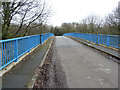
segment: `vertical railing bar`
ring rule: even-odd
[[[29,42],[29,49],[28,47],[30,53],[30,37],[28,38]]]
[[[4,49],[3,51],[3,46],[4,42],[1,43],[2,55],[2,59],[1,63],[2,61],[1,66],[5,65],[4,64],[4,62],[3,64],[4,60],[3,55],[4,51],[3,53]]]
[[[40,45],[41,43],[41,33],[40,35]]]
[[[109,35],[107,35],[107,45],[109,48]]]
[[[10,45],[10,41],[9,44],[9,62],[10,60],[10,47],[11,49]]]
[[[11,51],[10,56],[10,62],[11,60],[11,55],[12,51],[11,53],[12,47],[12,42],[10,42],[10,53]]]
[[[14,43],[16,42],[12,41],[11,44],[12,42],[11,46],[12,44],[12,56],[15,52],[14,51]],[[11,57],[11,61],[13,58],[14,57]]]
[[[0,49],[1,47],[0,52],[1,55],[0,56],[0,68],[2,65],[2,52],[3,54],[2,49],[2,43],[0,43],[1,45]]]
[[[14,56],[16,59],[16,44],[15,46],[16,41],[15,43],[16,40],[14,40]]]
[[[7,51],[7,64],[8,62],[8,54],[9,52],[8,47],[9,49],[8,44],[10,42],[5,42],[7,43],[6,47]]]
[[[6,64],[6,47],[5,49],[6,43],[4,43],[4,53],[5,59],[4,64]]]
[[[19,61],[18,60],[18,41],[17,38],[14,42],[14,48],[15,46],[14,51],[14,55],[16,59],[15,62]]]
[[[16,46],[17,52],[16,50],[17,54],[17,62],[18,60],[18,38],[16,41]]]
[[[98,45],[99,43],[99,35],[98,33],[97,37]]]

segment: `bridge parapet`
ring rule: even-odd
[[[44,42],[50,37],[55,35],[51,33],[44,33],[46,34],[41,34],[29,36],[16,38],[4,40],[0,40],[0,56],[1,54],[0,59],[0,70],[2,69],[8,65],[13,62],[17,62],[19,57],[20,57],[26,53],[27,52],[28,52],[33,48],[40,44],[44,44],[42,43]],[[40,37],[41,36],[43,37]]]
[[[95,34],[81,33],[66,33],[62,35],[65,36],[70,36],[80,38],[86,40],[90,42],[92,42],[96,44],[102,44],[107,46],[108,47],[113,47],[119,49],[120,49],[120,35],[111,35],[99,34]]]

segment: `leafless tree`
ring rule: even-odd
[[[15,33],[14,34],[15,36],[19,33],[23,26],[26,26],[25,30],[23,34],[23,36],[27,35],[27,34],[29,30],[30,29],[35,27],[36,25],[32,26],[34,25],[31,24],[36,23],[40,23],[38,24],[36,24],[38,25],[42,23],[46,21],[49,16],[51,12],[51,11],[50,7],[48,7],[46,2],[43,0],[16,0],[14,1],[6,2],[2,2],[2,11],[3,23],[2,30],[3,28],[3,33],[6,34],[9,32],[10,27],[11,23],[14,23],[18,25],[19,26]]]
[[[99,32],[94,29],[97,28],[98,28],[102,26],[103,24],[103,20],[98,17],[99,16],[92,15],[90,16],[89,16],[81,21],[82,28],[87,31],[84,32],[88,31],[87,32],[91,33],[89,32],[94,33],[97,32],[95,33]]]
[[[112,32],[116,33],[115,32],[117,33],[115,34],[120,33],[120,2],[119,2],[118,6],[115,10],[111,11],[113,12],[109,14],[106,18],[105,24],[106,24],[111,31]]]

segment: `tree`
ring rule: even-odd
[[[75,23],[63,23],[61,26],[61,32],[64,33],[75,32],[75,27],[76,27]]]
[[[88,16],[86,19],[86,23],[88,24],[88,28],[91,33],[97,33],[98,32],[96,28],[100,27],[102,25],[102,21],[98,16],[90,15],[92,16]]]
[[[18,26],[17,30],[15,31],[14,36],[17,36],[20,31],[21,29],[22,31],[23,26],[25,26],[27,27],[23,29],[25,29],[23,35],[23,36],[27,35],[30,29],[36,27],[36,25],[33,26],[32,24],[34,23],[38,23],[37,26],[41,24],[42,23],[46,22],[46,21],[49,16],[51,12],[50,8],[47,5],[45,1],[41,0],[37,1],[39,0],[14,0],[15,1],[3,2],[2,3],[2,12],[3,22],[2,26],[3,38],[8,38],[7,34],[8,35],[9,34],[10,26],[13,23],[17,24]]]
[[[1,1],[0,3],[0,41],[2,38],[2,21],[1,10]]]
[[[113,12],[109,14],[106,18],[106,22],[104,23],[108,26],[108,30],[109,29],[111,33],[116,34],[120,34],[120,2],[118,6],[114,11],[113,9]]]

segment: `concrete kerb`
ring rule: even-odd
[[[23,59],[28,55],[34,51],[38,46],[39,46],[41,45],[37,45],[37,46],[31,49],[30,52],[25,53],[24,55],[17,59],[19,60],[17,62],[13,62],[1,70],[0,71],[0,78],[6,73],[9,71],[18,64],[23,60],[21,59]]]
[[[35,83],[38,76],[39,69],[38,67],[35,71],[34,76],[33,76],[31,81],[30,82],[27,86],[29,89],[32,89]],[[47,55],[53,42],[54,38],[53,36],[51,43],[50,41],[50,43],[46,52],[39,66],[40,67],[42,67],[46,58]],[[46,41],[49,40],[48,38]],[[45,44],[45,43],[44,42],[44,44]]]
[[[111,54],[99,49],[99,48],[92,46],[91,42],[90,44],[88,44],[83,42],[74,38],[75,37],[71,37],[67,36],[67,37],[75,40],[78,41],[83,44],[95,49],[97,49],[97,50],[107,54],[113,56],[117,58],[120,58],[118,57],[117,57]],[[115,62],[120,63],[120,61],[116,60],[118,61]]]

